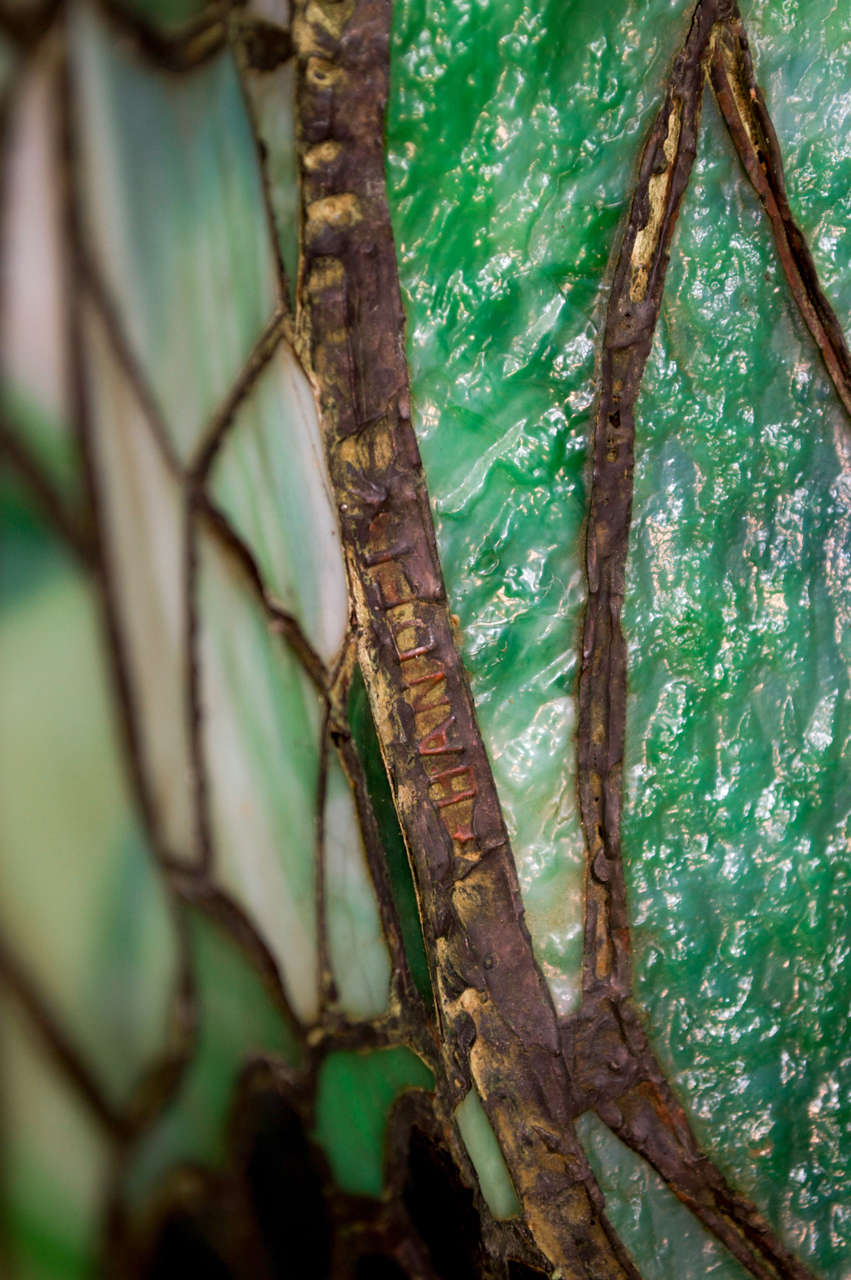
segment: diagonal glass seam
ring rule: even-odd
[[[0,420],[0,461],[14,472],[32,495],[56,532],[73,552],[84,567],[90,567],[94,557],[93,539],[84,512],[73,510],[58,491],[49,475],[16,430]]]
[[[120,312],[99,270],[83,242],[77,246],[87,290],[102,318],[113,350],[138,399],[165,463],[179,482],[196,486],[204,484],[221,445],[237,412],[282,342],[286,341],[295,354],[291,321],[284,304],[278,306],[255,341],[228,391],[199,433],[199,440],[192,457],[186,466],[182,464],[172,443],[167,420],[158,403],[157,398],[132,348]]]
[[[386,858],[360,757],[346,727],[338,734],[337,749],[343,769],[352,788],[371,878],[376,892],[383,931],[391,957],[391,1004],[395,1001],[400,1011],[416,1010],[416,1016],[412,1015],[412,1021],[426,1020],[425,1010],[413,979],[404,945],[400,921],[389,878]],[[332,728],[332,738],[336,731]]]
[[[58,1068],[63,1077],[76,1091],[91,1114],[108,1135],[117,1141],[125,1136],[129,1128],[126,1114],[108,1099],[107,1093],[95,1072],[62,1024],[56,1013],[0,934],[0,985],[4,985],[24,1013],[39,1039],[43,1048]]]
[[[48,1049],[87,1098],[90,1106],[113,1126],[123,1152],[158,1117],[176,1091],[183,1068],[191,1056],[193,1039],[193,984],[185,942],[179,925],[176,929],[178,964],[169,1001],[172,1013],[162,1052],[157,1052],[120,1113],[104,1107],[99,1087],[59,1026],[40,1014],[45,1007],[21,970],[16,975],[13,959],[5,954],[3,964],[7,981],[12,981],[18,995],[46,1037]],[[65,324],[69,337],[72,371],[71,387],[72,413],[84,479],[84,501],[88,504],[86,567],[100,589],[102,626],[107,643],[120,732],[123,737],[123,759],[129,775],[131,793],[150,840],[160,870],[166,854],[150,802],[142,769],[136,726],[134,722],[125,660],[118,650],[119,640],[114,600],[110,595],[94,476],[81,343],[81,321],[85,283],[78,259],[71,254],[69,270],[78,287],[68,289]],[[70,87],[65,61],[60,70],[59,96],[65,109],[61,140],[65,179],[61,191],[66,243],[72,243],[78,223],[73,169],[74,141],[68,108]],[[30,482],[39,488],[39,473],[34,469]]]
[[[234,43],[240,46],[247,65],[252,70],[263,72],[272,71],[289,61],[294,53],[290,27],[251,14],[243,15],[237,11],[232,13],[231,19]]]
[[[80,243],[75,247],[79,257],[81,274],[86,292],[100,317],[108,343],[142,410],[147,424],[165,464],[179,483],[183,479],[184,470],[170,438],[168,423],[155,394],[132,347],[120,314],[120,309],[110,294],[108,287],[85,244]]]
[[[195,907],[212,920],[237,946],[272,994],[280,1009],[294,1029],[301,1027],[303,1022],[294,1011],[286,991],[278,963],[261,935],[248,916],[232,897],[213,883],[206,871],[195,872],[173,869],[168,876],[168,883],[178,899]]]
[[[72,112],[72,86],[66,46],[60,73],[60,96],[63,124],[61,140],[64,178],[62,196],[69,275],[66,322],[71,370],[71,415],[81,458],[85,495],[90,511],[94,552],[91,571],[100,589],[101,614],[108,665],[112,680],[117,719],[132,796],[150,842],[155,868],[164,874],[171,858],[154,808],[144,768],[139,724],[135,712],[129,673],[129,661],[123,647],[116,596],[105,553],[106,535],[94,459],[94,443],[86,383],[82,328],[86,280],[81,251],[80,205],[76,174],[77,143]],[[192,1055],[196,1018],[195,986],[185,931],[177,927],[179,963],[172,1000],[175,1015],[171,1041],[159,1066],[155,1065],[150,1079],[158,1083],[137,1101],[137,1125],[140,1133],[154,1123],[178,1089],[183,1068]],[[165,875],[166,887],[170,889],[169,877]]]
[[[305,634],[297,618],[290,612],[278,604],[266,587],[260,567],[251,549],[207,492],[194,492],[191,499],[193,508],[211,531],[233,554],[248,584],[261,603],[273,628],[281,634],[322,696],[328,700],[333,682],[333,677]]]
[[[328,758],[331,747],[331,719],[332,713],[330,702],[326,702],[323,712],[320,734],[319,766],[315,797],[314,820],[314,887],[317,930],[318,972],[319,986],[318,1021],[324,1024],[328,1015],[328,1007],[336,1001],[337,992],[331,964],[326,901],[326,887],[325,812],[328,783]]]
[[[68,112],[63,139],[66,180],[64,195],[66,229],[72,250],[72,275],[77,287],[69,290],[67,323],[71,338],[73,418],[80,442],[88,501],[93,514],[95,556],[93,568],[102,588],[105,622],[109,641],[107,648],[115,681],[118,706],[125,736],[134,790],[161,867],[169,866],[169,855],[158,835],[158,824],[147,799],[138,750],[126,666],[116,622],[116,606],[104,559],[104,532],[99,521],[98,482],[94,470],[83,365],[84,359],[80,322],[85,290],[85,280],[81,256],[73,253],[80,244],[74,168],[75,139]],[[133,1140],[154,1121],[176,1092],[184,1066],[191,1056],[195,996],[190,968],[180,967],[173,996],[175,1037],[161,1058],[153,1061],[128,1109],[127,1129]],[[245,945],[251,928],[242,920],[233,904],[221,904],[211,888],[204,897],[212,900],[214,912]],[[248,948],[250,956],[262,958],[262,946],[252,940]],[[180,899],[173,876],[167,876],[175,903]],[[67,107],[68,75],[63,76],[63,88]],[[277,986],[282,1008],[284,999],[279,980]],[[261,964],[271,981],[269,966]]]
[[[188,480],[193,484],[203,486],[237,412],[283,341],[292,349],[292,327],[286,304],[282,303],[256,341],[224,400],[201,433],[194,455],[188,465]],[[271,235],[276,244],[273,227]]]
[[[175,860],[173,852],[167,848],[154,807],[152,794],[146,775],[140,728],[133,697],[129,658],[124,648],[120,623],[120,608],[106,553],[103,503],[95,463],[95,448],[86,378],[86,364],[82,333],[84,300],[87,284],[83,255],[79,195],[76,176],[77,142],[72,111],[72,89],[67,49],[63,48],[63,63],[61,73],[61,96],[64,123],[62,141],[64,168],[63,200],[66,244],[69,257],[69,286],[67,292],[67,328],[71,374],[70,415],[78,443],[82,465],[84,492],[91,513],[95,551],[94,572],[100,590],[108,663],[112,677],[119,724],[132,791],[157,862],[164,866]]]
[[[733,0],[698,0],[688,35],[642,153],[639,175],[614,270],[602,340],[601,388],[592,443],[593,457],[586,553],[588,588],[579,689],[578,782],[586,849],[586,924],[583,957],[583,998],[579,1014],[568,1023],[567,1040],[577,1076],[589,1091],[588,1103],[614,1132],[654,1166],[671,1188],[754,1276],[805,1278],[811,1274],[784,1246],[755,1208],[734,1190],[696,1144],[686,1116],[668,1084],[631,1004],[630,934],[620,838],[626,697],[626,649],[620,622],[632,498],[635,428],[634,409],[662,298],[670,242],[695,155],[704,82],[711,75],[721,109],[746,170],[772,221],[778,250],[795,299],[821,351],[840,399],[848,408],[848,352],[834,314],[820,288],[808,247],[788,208],[777,139],[753,75],[744,28]],[[611,1060],[599,1062],[602,1044]]]
[[[262,66],[264,72],[292,58],[292,43],[289,31],[271,27],[271,31],[255,33],[257,38],[251,42],[246,28],[232,42],[240,89],[255,149],[258,167],[261,177],[262,195],[268,235],[271,240],[277,273],[278,303],[286,313],[291,313],[291,299],[294,295],[295,281],[289,281],[275,219],[266,151],[262,141],[253,99],[247,80],[247,71],[256,67],[256,57],[252,61],[251,48],[258,53],[265,47],[274,51],[277,44],[273,33],[279,31],[284,38],[286,47],[286,57],[271,61],[271,67]],[[288,335],[291,347],[296,350],[291,331]]]
[[[717,103],[742,164],[770,222],[781,264],[798,308],[821,353],[827,372],[847,413],[851,418],[851,354],[834,310],[821,287],[813,258],[805,237],[793,217],[787,197],[782,156],[777,136],[763,95],[756,82],[753,63],[743,22],[736,8],[717,34],[709,66],[709,74]]]

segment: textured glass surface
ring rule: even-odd
[[[329,430],[337,501],[363,459],[334,447],[335,409],[320,426],[313,396],[328,393],[327,351],[345,341],[353,385],[333,388],[360,413],[371,316],[350,276],[311,372],[314,303],[298,297],[297,146],[312,189],[346,154],[325,127],[357,136],[360,122],[324,118],[339,72],[333,45],[350,7],[303,6],[290,43],[286,0],[201,11],[195,0],[133,0],[132,8],[74,0],[33,43],[22,25],[3,172],[1,447],[17,481],[0,472],[0,874],[0,1101],[2,1198],[16,1279],[96,1274],[100,1249],[112,1275],[156,1244],[168,1264],[186,1244],[230,1274],[335,1272],[343,1250],[353,1276],[421,1274],[425,1249],[437,1273],[535,1275],[539,1187],[516,1182],[515,1132],[496,1138],[502,1043],[486,1028],[475,1047],[494,1070],[490,1093],[469,1091],[466,1010],[480,918],[450,947],[452,912],[419,866],[425,933],[375,725],[403,800],[417,751],[394,765],[380,698],[363,600],[349,601],[321,430]],[[626,605],[630,682],[624,845],[633,929],[636,1007],[707,1151],[825,1280],[846,1280],[851,1224],[847,929],[851,434],[786,290],[762,216],[708,98],[697,163],[678,226],[663,308],[638,408],[636,489]],[[414,403],[452,604],[511,832],[534,946],[561,1015],[577,1008],[583,900],[573,741],[587,448],[607,272],[647,126],[690,17],[681,0],[615,0],[614,6],[509,0],[396,0],[387,170],[408,324]],[[791,196],[841,318],[851,312],[851,167],[848,20],[835,0],[756,0],[744,13],[788,165]],[[617,1229],[648,1280],[736,1280],[740,1269],[628,1148],[589,1114],[577,1126]],[[516,1135],[538,1107],[565,1115],[522,1043]],[[330,219],[321,251],[326,284],[350,224]],[[514,922],[510,902],[481,972],[501,963]],[[359,220],[354,238],[381,262],[380,235]],[[357,583],[361,553],[362,527],[345,551]]]
[[[696,166],[677,229],[662,314],[637,411],[636,497],[625,626],[631,651],[624,847],[636,950],[636,992],[663,1062],[692,1108],[701,1137],[739,1184],[781,1224],[791,1244],[831,1276],[842,1276],[851,1237],[847,928],[845,914],[851,795],[848,767],[849,573],[851,554],[849,431],[811,341],[793,308],[760,210],[709,101]],[[437,518],[440,547],[495,771],[511,822],[533,938],[559,1006],[569,1008],[576,988],[581,907],[581,842],[574,810],[572,707],[581,576],[583,474],[606,265],[629,194],[643,131],[689,17],[684,6],[627,0],[602,14],[598,6],[449,4],[404,0],[397,5],[388,170],[408,318],[414,408]],[[842,319],[851,304],[851,152],[848,141],[847,13],[836,3],[746,5],[757,68],[786,156],[790,196]],[[635,1226],[638,1239],[669,1231],[644,1217]],[[680,1274],[661,1246],[657,1274]]]
[[[408,326],[414,414],[433,502],[442,558],[503,806],[510,826],[532,937],[561,1011],[575,1003],[581,942],[583,843],[576,812],[573,734],[577,631],[585,589],[581,566],[581,532],[585,509],[584,473],[594,378],[600,289],[643,134],[689,17],[680,3],[619,4],[602,18],[594,4],[574,6],[567,21],[562,6],[509,0],[493,5],[403,0],[396,7],[388,131],[388,180]]]
[[[675,1277],[679,1280],[745,1280],[749,1274],[702,1226],[665,1186],[654,1170],[614,1136],[593,1113],[587,1113],[578,1123],[579,1133],[606,1200],[608,1214],[622,1238],[629,1240],[634,1259],[644,1277]]]

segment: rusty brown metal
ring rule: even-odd
[[[553,1002],[535,959],[523,915],[515,866],[463,664],[456,646],[417,445],[413,433],[395,253],[384,186],[384,120],[388,75],[389,0],[299,4],[292,30],[297,58],[303,225],[299,321],[319,395],[357,619],[359,658],[414,875],[440,1016],[444,1055],[458,1101],[474,1083],[497,1135],[536,1242],[555,1268],[570,1277],[623,1277],[637,1274],[603,1214],[602,1198],[573,1130],[568,1105],[570,1090]]]

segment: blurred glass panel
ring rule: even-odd
[[[120,5],[135,13],[155,26],[166,29],[176,27],[189,22],[204,11],[208,6],[209,0],[116,0]]]
[[[316,893],[318,781],[322,708],[319,697],[299,661],[269,621],[239,566],[212,536],[202,532],[199,549],[198,622],[200,648],[201,733],[208,784],[216,880],[238,900],[278,961],[288,994],[299,1017],[310,1022],[318,1012],[318,977]]]
[[[417,1088],[430,1090],[434,1084],[432,1074],[419,1057],[405,1047],[359,1052],[340,1051],[329,1055],[320,1067],[316,1105],[316,1136],[330,1163],[335,1179],[342,1190],[355,1194],[381,1197],[384,1182],[385,1137],[390,1109],[398,1096],[407,1089]]]
[[[120,314],[133,350],[155,393],[178,453],[186,459],[197,445],[205,421],[224,398],[276,304],[276,274],[256,150],[232,57],[224,52],[195,72],[177,77],[146,67],[110,36],[88,7],[80,4],[73,23],[75,84],[83,136],[82,156],[86,215],[95,255]]]
[[[121,642],[126,653],[131,696],[140,733],[143,762],[152,802],[171,855],[191,860],[197,850],[187,715],[188,711],[185,598],[186,561],[184,503],[179,482],[169,470],[142,406],[109,345],[109,335],[101,319],[90,305],[84,313],[89,400],[100,506],[103,513],[105,556]]]
[[[58,43],[48,40],[21,78],[20,87],[11,102],[5,187],[10,197],[3,218],[2,253],[2,342],[0,403],[8,426],[14,429],[25,441],[58,489],[78,497],[79,485],[76,451],[70,430],[65,273],[60,204],[60,164],[57,103],[59,59]]]
[[[3,555],[0,561],[0,877],[0,926],[20,960],[98,1070],[111,1092],[124,1098],[152,1058],[164,1047],[176,960],[175,941],[165,895],[140,831],[128,793],[93,588],[11,485],[4,485]]]
[[[341,1006],[352,1017],[365,1019],[378,1016],[386,1009],[391,975],[390,958],[383,932],[376,893],[370,874],[351,787],[334,750],[328,756],[324,829],[324,859],[325,916],[331,966]]]
[[[295,81],[296,61],[294,57],[273,71],[249,71],[246,75],[246,85],[251,98],[258,132],[267,150],[267,175],[277,237],[290,288],[290,300],[294,304],[298,273],[299,247],[299,180],[295,130]],[[279,6],[273,4],[268,7],[273,10]]]
[[[11,1280],[82,1280],[95,1274],[110,1145],[80,1101],[45,1057],[29,1026],[12,1002],[0,997],[0,1082],[3,1086],[0,1113],[4,1157],[0,1174],[3,1198],[3,1223],[10,1249]]]
[[[170,1170],[182,1164],[220,1166],[227,1150],[229,1117],[240,1072],[251,1059],[272,1055],[295,1069],[302,1064],[302,1048],[295,1031],[238,944],[213,921],[194,908],[184,907],[198,992],[198,1038],[190,1064],[182,1080],[177,1096],[139,1145],[127,1176],[127,1196],[134,1205],[156,1191],[157,1184]]]
[[[328,479],[322,439],[311,387],[288,344],[283,341],[236,415],[215,462],[211,482],[212,494],[255,555],[269,596],[296,617],[313,648],[329,663],[340,648],[348,619],[348,595],[336,515]]]

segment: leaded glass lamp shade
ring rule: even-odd
[[[205,5],[194,0],[14,0],[2,10],[0,560],[0,1019],[0,1271],[13,1277],[339,1277],[343,1280],[848,1278],[851,1274],[851,1057],[848,953],[851,366],[841,327],[851,311],[851,16],[836,0],[699,0],[570,1],[266,0]]]

